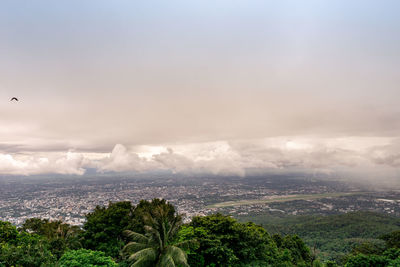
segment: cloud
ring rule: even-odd
[[[153,160],[161,164],[164,168],[173,170],[175,172],[190,172],[194,170],[195,168],[195,162],[187,157],[183,155],[174,153],[172,149],[170,148],[169,147],[168,152],[161,153],[157,155],[153,155]]]
[[[225,176],[230,175],[244,177],[249,170],[261,172],[302,170],[307,171],[330,173],[348,171],[362,173],[379,165],[380,172],[390,168],[398,168],[400,164],[400,139],[384,138],[354,137],[349,138],[281,137],[279,138],[271,138],[178,144],[170,144],[163,146],[136,146],[128,147],[121,144],[116,144],[110,153],[78,152],[71,151],[64,153],[53,152],[49,153],[11,154],[0,154],[0,174],[20,174],[25,175],[49,173],[83,175],[88,168],[95,168],[99,173],[110,172],[140,172],[144,173],[155,170],[166,170],[182,174],[208,174]]]
[[[82,175],[85,171],[83,167],[83,159],[82,155],[72,152],[68,152],[63,155],[61,155],[46,157],[23,156],[19,156],[15,157],[9,154],[0,154],[0,173],[4,174],[19,175],[30,175],[48,173],[61,174]]]
[[[278,168],[282,169],[291,168],[308,168],[312,169],[329,168],[336,168],[342,166],[355,166],[362,161],[362,157],[358,152],[338,147],[330,147],[326,144],[322,144],[320,140],[311,140],[305,141],[300,139],[299,141],[289,140],[286,138],[257,140],[230,142],[232,149],[236,151],[242,161],[242,165],[246,168],[256,168],[261,169]]]
[[[118,143],[113,149],[110,155],[104,158],[97,162],[98,170],[103,172],[106,171],[124,172],[127,171],[144,171],[158,168],[154,162],[150,161],[143,157],[139,157],[137,153],[130,151],[124,146]]]
[[[153,159],[161,164],[166,168],[178,173],[198,173],[218,175],[231,175],[244,176],[245,172],[238,155],[230,151],[217,151],[213,150],[209,151],[201,151],[197,157],[191,157],[176,153],[169,147],[168,151],[154,156]]]
[[[399,24],[398,4],[383,5],[376,1],[361,4],[357,1],[326,1],[321,5],[301,5],[301,18],[297,8],[288,9],[284,1],[237,1],[230,6],[221,1],[196,1],[203,4],[155,5],[149,1],[128,1],[118,4],[108,1],[98,1],[98,9],[88,8],[80,2],[76,5],[66,1],[51,1],[44,6],[36,4],[29,5],[30,16],[17,0],[8,2],[0,16],[1,54],[0,115],[0,172],[31,174],[48,172],[82,174],[85,168],[96,168],[99,172],[140,171],[159,169],[185,173],[200,172],[222,175],[245,175],[247,169],[321,168],[327,170],[365,166],[399,167],[399,152],[376,139],[400,137],[399,66],[400,27],[392,27]],[[224,8],[224,20],[215,9],[216,2]],[[10,96],[18,96],[19,103],[9,102]],[[143,152],[138,146],[157,148]],[[360,9],[364,11],[351,14],[345,12]],[[69,157],[65,151],[79,151]]]
[[[400,139],[394,139],[390,144],[381,146],[376,146],[372,147],[369,151],[369,158],[375,163],[381,165],[387,165],[393,167],[400,167]]]
[[[139,157],[134,148],[130,150],[121,145],[116,145],[109,157],[101,162],[100,170],[125,171],[145,171],[153,169],[171,170],[175,173],[192,174],[234,175],[244,177],[248,169],[267,171],[279,169],[283,170],[312,170],[319,172],[331,173],[338,170],[351,169],[355,170],[363,168],[367,165],[372,166],[377,163],[369,157],[370,142],[377,144],[385,144],[388,139],[375,139],[367,138],[353,142],[352,138],[326,138],[293,138],[283,137],[281,138],[271,138],[247,140],[207,142],[203,143],[177,144],[162,148],[158,146],[154,148],[155,153],[149,157]]]

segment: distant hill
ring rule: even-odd
[[[250,220],[261,225],[271,234],[277,233],[284,234],[298,234],[311,248],[315,247],[321,258],[339,260],[356,245],[367,241],[375,244],[378,246],[383,246],[384,242],[377,237],[396,230],[400,230],[400,218],[384,214],[372,212],[360,211],[358,212],[352,212],[344,214],[321,216],[322,215],[312,216],[300,216],[272,217],[267,215],[245,216],[238,217],[240,221],[245,221]]]

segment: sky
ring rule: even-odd
[[[398,1],[323,1],[260,1],[252,0],[152,1],[3,1],[0,11],[0,140],[0,175],[30,175],[50,173],[84,175],[87,169],[95,169],[98,173],[117,172],[144,172],[162,170],[186,174],[236,175],[244,177],[252,170],[267,171],[303,170],[318,173],[344,172],[399,177],[400,160],[400,22]],[[8,101],[15,96],[21,101]]]

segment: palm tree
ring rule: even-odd
[[[190,240],[178,243],[173,242],[179,229],[182,224],[182,217],[179,215],[172,215],[168,214],[168,210],[161,205],[144,216],[145,226],[144,225],[145,234],[142,234],[128,230],[124,231],[124,233],[131,241],[123,248],[122,253],[129,256],[128,260],[133,262],[132,266],[142,266],[173,267],[178,265],[181,266],[189,266],[187,262],[187,256],[182,248],[187,246],[195,241]]]

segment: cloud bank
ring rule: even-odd
[[[0,174],[21,175],[29,175],[50,173],[57,174],[84,175],[85,171],[85,160],[84,156],[78,153],[67,152],[63,155],[39,156],[13,156],[9,154],[0,154]]]
[[[278,170],[287,171],[295,170],[311,171],[329,173],[346,170],[361,171],[366,168],[380,167],[378,168],[397,169],[400,165],[400,140],[391,138],[370,138],[366,137],[342,138],[297,138],[282,137],[258,139],[182,144],[170,144],[166,146],[153,146],[127,147],[121,144],[116,144],[110,153],[94,153],[70,151],[65,153],[58,152],[43,154],[22,155],[0,154],[0,174],[26,175],[52,173],[61,174],[83,175],[88,168],[95,169],[98,173],[117,172],[135,172],[144,173],[156,170],[164,170],[182,174],[196,174],[231,175],[245,177],[249,170],[255,170],[263,172]]]

